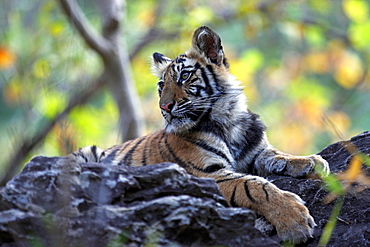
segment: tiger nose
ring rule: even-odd
[[[162,109],[166,111],[167,112],[171,112],[172,108],[173,109],[174,104],[173,102],[169,102],[164,104],[163,104],[159,107]]]

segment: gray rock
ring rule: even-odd
[[[221,195],[214,180],[194,177],[175,164],[160,164],[153,166],[131,167],[92,163],[78,164],[66,158],[60,157],[35,157],[27,164],[20,174],[16,176],[4,187],[0,188],[0,246],[141,246],[145,245],[158,246],[208,246],[217,245],[240,246],[278,246],[280,241],[270,224],[260,216],[256,219],[255,213],[247,209],[229,207]],[[346,197],[333,234],[328,246],[370,246],[370,188],[358,193],[350,193]],[[328,194],[323,183],[319,180],[301,179],[274,175],[267,178],[281,188],[294,192],[302,197],[318,225],[315,229],[314,238],[300,246],[316,246],[332,211],[335,201],[328,204],[323,203],[324,197]],[[349,142],[340,142],[329,146],[319,153],[329,162],[332,171],[337,172],[346,170],[353,154],[348,151]],[[349,140],[360,152],[370,155],[370,132],[365,132]],[[364,172],[370,175],[370,168],[364,166]]]
[[[266,246],[279,246],[276,242],[270,239],[254,228],[255,215],[252,211],[241,208],[230,208],[220,193],[214,180],[194,177],[186,173],[184,169],[175,164],[159,164],[154,166],[136,167],[117,166],[106,164],[89,163],[85,164],[76,164],[65,158],[59,157],[34,157],[25,167],[21,173],[8,182],[6,186],[0,189],[0,238],[1,246],[31,246],[35,245],[56,246],[120,246],[124,244],[130,246],[140,246],[144,244],[180,246],[187,245],[195,246],[206,245],[260,246],[262,242]]]

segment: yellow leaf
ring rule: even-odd
[[[138,19],[142,22],[140,23],[144,23],[146,27],[153,25],[153,23],[156,17],[154,8],[152,8],[148,7],[144,9],[138,14]]]
[[[359,81],[360,81],[363,76],[364,71],[363,70],[363,66],[361,61],[357,55],[351,52],[347,51],[346,51],[342,53],[342,55],[337,62],[335,70],[334,76],[339,85],[340,85],[345,88],[348,89],[355,87]]]
[[[245,70],[247,70],[251,72],[249,73],[253,73],[259,69],[263,64],[263,56],[260,51],[259,51],[255,49],[250,49],[246,51],[241,55],[241,59],[245,64]]]
[[[300,155],[307,151],[308,146],[312,143],[312,139],[313,137],[311,133],[307,130],[307,126],[300,124],[296,122],[286,122],[280,126],[273,128],[275,129],[269,128],[269,138],[272,144],[282,150],[289,153],[294,154]]]
[[[66,104],[66,100],[62,95],[57,92],[45,92],[47,93],[40,94],[39,98],[40,98],[38,102],[37,107],[41,113],[42,113],[48,118],[52,118],[57,114],[64,108]]]
[[[351,20],[355,22],[360,23],[364,22],[368,19],[368,15],[369,11],[368,5],[365,1],[361,0],[344,0],[343,3],[343,10],[347,17]]]
[[[362,159],[360,159],[356,154],[351,160],[349,166],[348,171],[347,169],[346,176],[347,180],[352,181],[354,181],[361,173]]]
[[[304,33],[305,37],[309,43],[312,47],[313,48],[317,47],[321,47],[324,45],[326,36],[323,34],[323,30],[317,26],[306,26],[304,30]]]
[[[314,127],[319,130],[322,126],[322,121],[321,115],[323,110],[323,106],[319,102],[314,99],[316,98],[311,98],[307,97],[298,101],[294,104],[293,103],[291,114],[298,117],[300,120]]]
[[[237,60],[232,60],[231,63],[234,66],[231,66],[231,72],[240,82],[241,80],[241,86],[243,86],[249,102],[254,102],[258,100],[258,91],[254,83],[254,75],[252,67],[249,67],[248,58],[247,60],[242,58],[243,59]]]
[[[0,47],[0,69],[7,69],[11,67],[15,63],[16,59],[16,58],[15,54],[6,47]]]
[[[356,24],[357,23],[352,23],[349,28],[349,37],[353,45],[357,48],[363,49],[367,49],[370,42],[370,31],[369,33],[370,27],[370,20],[367,21],[362,23]]]
[[[321,74],[327,73],[329,71],[330,67],[329,59],[327,54],[323,52],[316,52],[314,53],[309,53],[305,58],[305,63],[308,69],[316,73]]]
[[[63,23],[61,22],[53,22],[50,26],[49,28],[51,33],[54,37],[56,37],[63,33],[63,32],[65,29],[65,27]]]

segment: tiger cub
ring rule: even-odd
[[[192,46],[185,54],[177,57],[173,60],[155,52],[152,57],[152,69],[154,74],[159,77],[158,88],[160,109],[165,121],[165,128],[149,135],[117,145],[103,151],[94,146],[82,148],[70,155],[79,162],[107,162],[119,165],[141,166],[165,162],[177,163],[190,174],[201,177],[214,178],[225,198],[231,206],[249,208],[266,217],[276,228],[281,239],[298,243],[306,241],[312,234],[315,223],[299,196],[280,189],[262,177],[271,174],[281,174],[296,177],[305,177],[313,175],[315,166],[321,166],[325,174],[329,172],[328,163],[318,155],[299,157],[286,154],[275,149],[270,145],[265,132],[265,126],[258,116],[247,109],[246,100],[239,83],[229,71],[229,65],[223,51],[220,37],[208,27],[203,26],[197,29],[193,35]]]

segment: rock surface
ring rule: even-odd
[[[280,241],[268,223],[264,223],[263,218],[258,218],[258,228],[264,231],[265,235],[254,227],[256,214],[248,209],[228,207],[213,180],[193,177],[175,164],[159,164],[154,166],[136,167],[115,166],[107,164],[77,164],[63,157],[35,157],[27,164],[20,174],[16,176],[4,187],[0,189],[0,246],[141,246],[145,244],[155,246],[202,246],[207,245],[250,246],[279,246]],[[370,188],[361,192],[347,195],[328,246],[370,246]],[[298,179],[274,175],[267,178],[272,181],[280,188],[296,193],[304,199],[318,226],[315,229],[314,238],[301,246],[317,246],[324,227],[330,216],[335,201],[324,205],[323,200],[328,193],[320,180]],[[349,153],[345,147],[349,143],[344,142],[330,145],[319,153],[328,161],[333,172],[346,170],[353,154]],[[351,139],[361,153],[370,155],[370,132],[365,132]],[[370,168],[364,168],[369,176]]]
[[[201,246],[206,245],[259,246],[261,242],[273,247],[279,245],[254,228],[255,213],[247,209],[229,207],[220,193],[214,180],[194,177],[186,173],[184,169],[175,164],[159,164],[155,166],[135,167],[116,166],[107,164],[76,164],[67,159],[58,157],[51,158],[43,157],[36,157],[27,164],[21,173],[8,182],[0,191],[0,246],[80,246],[141,246],[146,243],[154,246],[175,245],[190,245]]]

